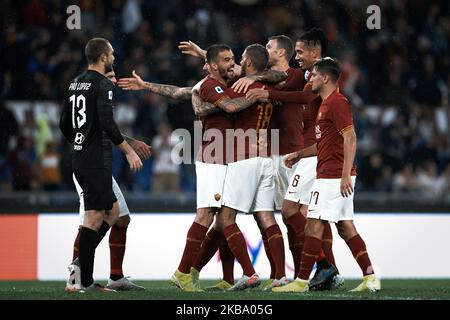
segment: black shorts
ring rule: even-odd
[[[112,174],[111,169],[100,168],[98,169],[87,169],[84,168],[80,169],[75,169],[74,174],[76,181],[82,190],[82,196],[84,203],[84,211],[93,210],[111,210],[113,206],[113,203],[117,201],[112,186]]]

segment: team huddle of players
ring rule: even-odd
[[[381,285],[375,275],[364,243],[353,225],[353,191],[356,173],[353,163],[356,147],[356,141],[349,101],[338,91],[337,81],[340,73],[339,64],[332,58],[322,58],[327,48],[326,37],[320,29],[312,29],[299,37],[294,45],[288,37],[282,35],[271,37],[265,47],[257,44],[249,45],[242,55],[240,66],[236,65],[232,51],[227,45],[211,45],[206,52],[191,42],[182,42],[179,47],[183,52],[204,58],[207,76],[192,88],[171,88],[144,82],[135,73],[133,78],[120,79],[118,85],[125,90],[145,89],[174,98],[192,99],[194,111],[201,119],[204,134],[211,129],[219,130],[224,140],[223,150],[211,147],[215,139],[205,139],[196,161],[197,185],[197,214],[188,234],[182,260],[171,281],[185,291],[201,291],[198,280],[200,271],[216,252],[220,250],[224,273],[224,279],[211,289],[239,290],[260,286],[260,280],[249,259],[244,238],[236,222],[236,212],[253,214],[261,232],[266,253],[271,265],[270,281],[263,288],[274,291],[304,291],[310,288],[319,289],[342,285],[343,279],[338,274],[332,251],[332,235],[329,222],[335,222],[339,233],[347,243],[363,272],[364,281],[356,290],[378,291]],[[284,245],[281,231],[274,217],[274,204],[281,212],[288,231],[289,246],[294,260],[296,281],[289,283],[285,275]],[[255,129],[257,143],[235,143],[240,138],[238,132],[244,132]],[[272,141],[269,129],[279,129],[279,146],[277,154],[270,154]],[[234,284],[232,270],[234,257],[243,268],[243,276]],[[315,277],[308,283],[310,272],[315,261],[318,267]],[[289,64],[294,52],[300,68],[291,68]],[[226,130],[235,130],[234,141],[227,141]]]
[[[180,263],[171,280],[180,289],[193,292],[202,291],[199,280],[201,270],[219,249],[223,270],[223,279],[215,285],[204,290],[243,290],[260,286],[262,281],[254,269],[248,254],[245,239],[238,225],[237,213],[253,214],[260,231],[271,270],[268,282],[263,285],[264,290],[275,292],[300,292],[338,288],[345,282],[336,268],[332,248],[331,222],[335,223],[339,234],[346,242],[363,273],[363,282],[352,291],[380,291],[380,282],[375,274],[364,243],[353,223],[353,200],[356,170],[353,164],[356,150],[356,140],[350,104],[337,88],[340,70],[337,60],[323,56],[327,48],[327,39],[320,29],[312,29],[300,36],[294,44],[284,35],[270,37],[265,47],[258,44],[248,45],[237,65],[231,48],[222,44],[212,45],[205,51],[192,42],[180,42],[181,52],[205,59],[204,70],[209,74],[193,87],[180,88],[175,86],[145,82],[133,71],[133,77],[120,79],[117,85],[124,90],[147,90],[176,99],[191,99],[194,111],[202,123],[203,141],[195,162],[197,179],[197,209],[195,218],[188,232],[185,247]],[[285,273],[285,253],[283,236],[274,216],[274,209],[280,210],[288,232],[288,241],[294,264],[294,281],[289,282]],[[75,274],[80,273],[82,281],[84,268],[82,263],[75,268],[72,263],[72,276],[68,285],[70,292],[93,284],[92,274],[78,286],[73,286],[78,280]],[[233,272],[235,258],[242,267],[243,276],[235,283]],[[291,68],[289,63],[294,54],[300,68]],[[318,265],[314,277],[308,282],[314,263]],[[272,139],[272,130],[277,128],[279,139]],[[80,200],[85,189],[80,188]],[[127,289],[137,289],[128,284]]]

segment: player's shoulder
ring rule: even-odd
[[[337,102],[350,105],[348,98],[345,95],[338,91],[335,91],[333,94],[333,100],[335,100]]]
[[[220,82],[216,79],[213,77],[209,75],[207,76],[203,79],[204,81],[203,80],[203,85],[216,85],[216,84],[220,85],[224,85],[224,84]]]
[[[100,74],[96,75],[95,76],[95,81],[99,82],[98,83],[98,88],[101,89],[111,90],[114,86],[111,80],[107,78],[107,77]]]
[[[289,69],[287,71],[288,77],[298,78],[305,79],[304,72],[301,68],[297,68],[289,67]]]
[[[218,93],[223,93],[226,88],[227,88],[226,85],[220,82],[214,78],[210,76],[207,76],[202,83],[200,87],[200,90],[204,90],[208,89],[211,90],[211,89],[216,91]]]
[[[71,83],[85,82],[84,81],[84,80],[86,77],[86,71],[83,71],[70,81],[72,82]]]
[[[351,112],[351,106],[349,101],[346,96],[341,93],[337,91],[336,91],[332,93],[331,99],[327,99],[327,105],[331,105],[334,106],[329,109],[332,113],[340,112],[346,110],[347,110]]]
[[[194,85],[192,89],[192,91],[198,91],[196,92],[200,91],[200,89],[203,84],[207,78],[208,77],[204,77],[204,78],[197,82],[198,83]]]

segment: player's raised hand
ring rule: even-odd
[[[178,46],[179,50],[184,54],[195,56],[202,58],[206,58],[206,51],[193,42],[191,41],[181,41]]]
[[[134,150],[133,150],[130,152],[126,153],[126,159],[130,166],[130,168],[133,172],[137,172],[141,170],[143,166],[142,161]]]
[[[254,99],[261,102],[268,102],[269,95],[269,91],[265,89],[265,86],[261,87],[263,88],[254,88],[248,91],[246,95],[246,98],[249,99]]]
[[[354,192],[352,180],[350,175],[344,175],[346,176],[342,176],[340,186],[341,195],[344,197],[348,197]]]
[[[119,87],[123,90],[141,90],[145,89],[145,83],[141,78],[139,75],[138,76],[134,70],[133,70],[132,74],[133,78],[123,78],[119,79],[118,84]]]
[[[289,154],[284,157],[284,160],[283,160],[286,167],[290,168],[301,159],[300,152],[297,151]]]
[[[148,145],[144,142],[139,140],[133,140],[129,142],[130,145],[140,158],[146,160],[150,158],[151,154],[151,146]]]

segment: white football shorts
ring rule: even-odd
[[[275,207],[276,210],[281,210],[282,206],[291,178],[292,174],[294,173],[298,163],[291,168],[285,167],[283,160],[285,155],[272,155],[273,162],[274,168],[274,177],[275,189],[274,193]]]
[[[311,189],[316,178],[317,157],[310,157],[306,158],[303,158],[298,162],[295,170],[291,177],[289,185],[284,199],[299,203],[304,205],[308,205],[309,203]]]
[[[197,209],[215,207],[220,208],[222,204],[225,179],[227,172],[227,165],[217,164],[213,164],[197,161],[195,162],[197,185]]]
[[[245,213],[252,213],[262,211],[273,211],[274,207],[274,188],[273,163],[271,158],[259,157],[248,159],[228,164],[228,168],[225,180],[223,205]]]
[[[307,218],[319,219],[335,223],[344,220],[354,220],[354,205],[353,207],[354,192],[348,197],[344,197],[341,195],[340,188],[341,179],[316,179],[311,190],[310,202],[309,204]],[[356,177],[352,175],[353,190],[355,186]]]

